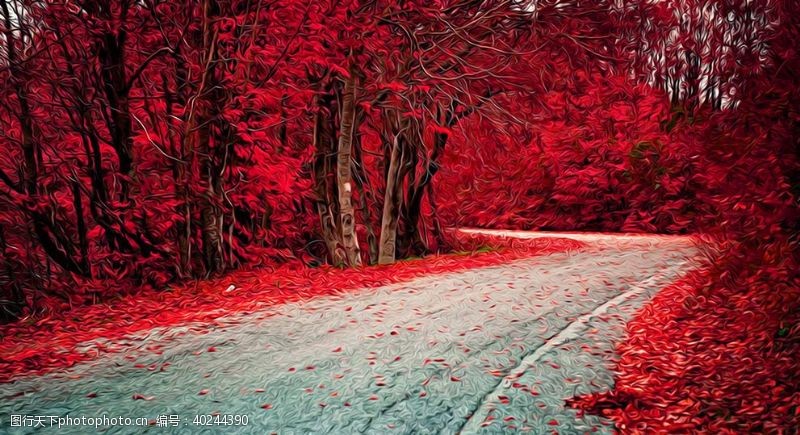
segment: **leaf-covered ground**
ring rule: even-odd
[[[800,278],[798,262],[791,246],[777,243],[752,249],[741,243],[733,243],[725,249],[711,254],[712,266],[659,293],[627,326],[628,336],[617,348],[621,358],[615,369],[618,373],[613,391],[579,397],[572,405],[590,414],[603,415],[613,419],[621,433],[720,433],[729,434],[752,433],[797,434],[800,428]]]
[[[565,408],[567,398],[613,387],[614,346],[622,339],[625,324],[645,301],[701,264],[692,238],[588,236],[585,241],[537,239],[520,248],[469,257],[449,257],[436,260],[442,273],[389,284],[358,282],[362,290],[276,305],[265,302],[222,306],[225,315],[209,321],[210,313],[172,323],[169,328],[143,328],[105,340],[92,329],[91,339],[73,343],[91,355],[104,348],[101,356],[81,362],[69,370],[42,376],[23,376],[2,387],[3,414],[72,415],[101,415],[106,412],[154,420],[158,414],[178,414],[186,421],[174,431],[196,432],[190,421],[195,414],[248,414],[247,432],[330,433],[510,432],[523,430],[533,433],[557,432],[611,431],[610,421]],[[387,270],[394,280],[413,275],[414,262]],[[417,275],[431,270],[428,260],[421,260]],[[550,255],[532,255],[535,245]],[[219,283],[217,296],[225,294],[226,283]],[[117,428],[113,431],[130,432],[131,428]]]
[[[79,308],[49,317],[0,326],[0,381],[7,381],[21,374],[34,373],[42,374],[58,368],[70,367],[79,362],[92,359],[101,353],[120,351],[112,345],[95,344],[89,347],[80,344],[119,339],[129,335],[193,322],[214,323],[222,316],[234,312],[249,312],[273,305],[324,295],[336,294],[408,280],[415,277],[501,263],[529,256],[582,248],[582,242],[563,238],[550,238],[528,241],[509,241],[483,235],[459,236],[452,242],[466,250],[452,255],[427,257],[425,261],[411,260],[388,266],[369,267],[356,270],[345,270],[329,267],[310,269],[298,264],[291,264],[271,270],[240,271],[220,279],[203,281],[159,292],[147,291],[110,303]]]

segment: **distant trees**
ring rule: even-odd
[[[556,230],[635,231],[678,233],[713,229],[753,227],[771,219],[790,227],[786,204],[794,201],[791,186],[797,186],[797,122],[789,120],[796,114],[797,81],[787,74],[800,56],[786,45],[798,35],[792,1],[730,1],[718,2],[617,2],[588,14],[573,9],[568,22],[575,26],[582,18],[594,34],[551,31],[539,34],[546,42],[560,37],[564,44],[540,62],[541,72],[527,77],[544,77],[547,85],[532,94],[512,99],[501,98],[497,103],[533,122],[503,125],[472,118],[452,140],[439,182],[449,187],[440,198],[440,216],[451,225]],[[768,220],[761,207],[775,207]],[[771,205],[753,205],[768,197]]]
[[[701,105],[717,110],[735,105],[745,93],[766,66],[771,39],[780,23],[776,20],[778,16],[777,2],[752,0],[673,0],[662,2],[638,1],[623,3],[619,11],[619,21],[625,29],[626,39],[625,50],[633,56],[633,72],[637,78],[667,92],[673,104],[684,106],[690,115]]]

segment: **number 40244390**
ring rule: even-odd
[[[244,426],[248,425],[249,419],[247,415],[231,414],[203,414],[194,416],[193,424],[199,426]]]

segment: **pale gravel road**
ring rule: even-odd
[[[26,378],[0,388],[0,433],[46,433],[52,430],[9,428],[10,414],[143,417],[154,419],[159,415],[179,415],[183,423],[178,427],[110,427],[105,433],[336,433],[557,433],[612,432],[611,423],[594,416],[578,417],[575,411],[564,408],[564,400],[578,394],[607,389],[613,385],[614,346],[623,338],[624,324],[652,295],[701,264],[698,248],[689,237],[564,234],[588,242],[588,249],[519,260],[503,265],[433,276],[337,297],[325,297],[248,314],[230,314],[223,319],[224,326],[191,325],[146,333],[121,343],[126,352],[106,355],[61,374]],[[248,426],[193,426],[194,415],[215,413],[248,415]],[[91,433],[91,427],[64,427],[57,433]],[[516,237],[543,237],[542,233],[508,233]],[[135,393],[153,400],[132,400]],[[152,353],[155,345],[164,353]]]

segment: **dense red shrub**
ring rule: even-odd
[[[475,120],[476,126],[454,139],[454,152],[448,154],[441,181],[444,187],[439,195],[443,218],[450,225],[525,229],[619,231],[681,233],[696,231],[707,216],[710,206],[696,196],[704,187],[706,174],[699,159],[705,152],[703,141],[684,132],[666,131],[665,125],[673,114],[665,94],[644,85],[637,85],[621,77],[578,72],[572,82],[566,80],[546,94],[526,103],[515,101],[514,105],[533,106],[540,98],[545,101],[542,108],[532,113],[536,120],[525,126],[525,134],[514,135],[486,121]],[[484,133],[479,137],[479,148],[474,145],[475,131]]]

